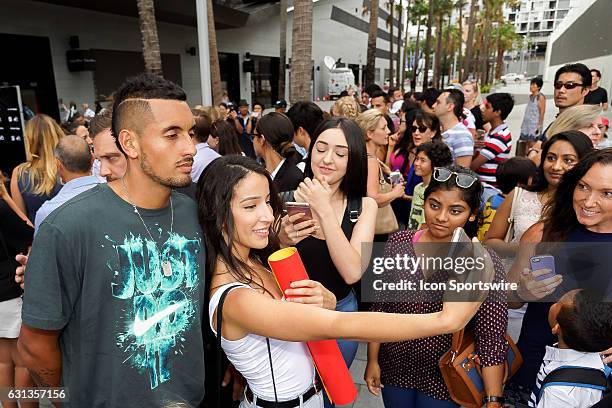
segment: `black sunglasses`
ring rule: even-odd
[[[411,132],[413,133],[417,131],[418,128],[419,133],[425,133],[429,128],[425,126],[412,126],[411,128]]]
[[[579,86],[583,86],[583,83],[571,82],[572,81],[564,83],[560,81],[556,82],[553,85],[556,90],[559,90],[564,87],[568,90],[574,89],[575,88]]]
[[[454,172],[446,168],[442,167],[434,167],[433,177],[436,181],[443,182],[447,181],[455,174],[455,182],[458,187],[466,189],[471,187],[477,180],[478,178],[474,176],[469,174],[461,173]]]

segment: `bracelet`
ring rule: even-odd
[[[505,398],[502,396],[486,396],[483,398],[483,402],[484,404],[491,403],[498,403],[502,404],[505,403]]]

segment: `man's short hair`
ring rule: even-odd
[[[90,123],[89,133],[92,140],[99,134],[104,131],[111,128],[112,122],[112,108],[105,108],[93,117]]]
[[[600,77],[601,79],[601,73],[598,69],[594,69],[594,68],[590,70],[591,73],[595,73],[599,79]]]
[[[588,88],[592,85],[592,81],[591,72],[587,66],[581,63],[574,63],[572,64],[567,64],[560,68],[556,71],[554,81],[557,82],[561,74],[568,73],[575,73],[581,76],[583,88]]]
[[[427,88],[424,92],[420,93],[417,93],[415,97],[416,97],[417,101],[422,102],[424,101],[430,109],[432,109],[434,104],[439,96],[441,92],[438,89],[434,88]]]
[[[210,133],[212,122],[211,116],[204,111],[194,109],[192,112],[194,114],[195,124],[194,132],[194,136],[198,143],[203,143],[207,142]]]
[[[507,93],[494,93],[486,96],[486,101],[490,103],[494,111],[500,111],[502,120],[506,119],[512,110],[514,106],[514,99],[511,94]]]
[[[384,101],[387,105],[390,101],[390,97],[389,94],[381,90],[377,91],[376,91],[369,95],[371,99],[382,97],[384,98]]]
[[[453,111],[454,115],[458,118],[462,118],[463,116],[464,95],[462,91],[452,88],[454,89],[447,89],[442,92],[447,93],[446,98],[446,104],[451,103],[455,105]]]
[[[114,95],[112,122],[112,133],[116,138],[116,143],[119,149],[123,152],[118,136],[119,132],[122,128],[130,127],[139,133],[142,129],[142,124],[147,122],[152,113],[148,100],[155,99],[186,101],[187,97],[184,90],[176,84],[159,76],[148,73],[142,73],[138,75],[128,78],[117,90]]]
[[[90,148],[86,141],[79,137],[74,135],[69,135],[60,139],[54,150],[55,156],[69,172],[83,174],[91,171],[92,159]]]
[[[542,88],[543,84],[543,79],[539,77],[535,77],[531,79],[530,84],[534,84],[540,89]]]
[[[364,91],[366,93],[371,97],[374,92],[378,91],[382,91],[382,88],[378,85],[374,83],[372,83],[365,86]]]
[[[299,101],[292,105],[286,113],[293,125],[295,134],[301,126],[310,136],[312,136],[318,126],[323,120],[323,112],[319,106],[313,102],[309,101]]]

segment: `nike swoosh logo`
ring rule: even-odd
[[[144,334],[160,321],[174,312],[183,306],[184,302],[178,302],[180,303],[173,304],[169,306],[165,309],[155,314],[149,318],[145,320],[141,320],[137,316],[134,322],[133,329],[134,334],[138,337]]]

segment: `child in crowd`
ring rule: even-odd
[[[482,114],[483,121],[491,125],[491,130],[487,133],[484,139],[484,145],[476,154],[470,165],[471,169],[477,172],[481,181],[496,186],[497,182],[496,177],[496,171],[499,165],[510,157],[512,142],[512,138],[511,133],[505,120],[513,109],[514,101],[512,95],[505,93],[495,93],[488,96],[483,102],[480,107]]]
[[[514,188],[518,186],[522,188],[528,187],[537,173],[537,166],[530,160],[524,157],[514,157],[505,161],[498,166],[496,173],[497,187],[493,187],[487,183],[483,183],[484,190],[482,196],[481,209],[483,216],[483,221],[478,230],[478,236],[479,240],[483,240],[495,216],[497,210],[505,198]]]
[[[609,368],[603,362],[599,352],[612,346],[612,302],[602,302],[599,296],[591,290],[582,290],[578,289],[566,293],[562,298],[549,309],[549,322],[558,340],[556,347],[547,346],[545,356],[537,377],[536,384],[529,403],[529,407],[546,408],[576,408],[590,407],[601,400],[606,389],[606,377],[610,375]]]
[[[452,155],[449,148],[445,143],[439,141],[437,142],[429,142],[418,146],[416,150],[416,157],[414,161],[414,169],[416,175],[422,177],[423,181],[415,186],[407,229],[417,230],[425,221],[423,209],[424,199],[424,193],[430,182],[434,167],[444,167],[452,164]]]

